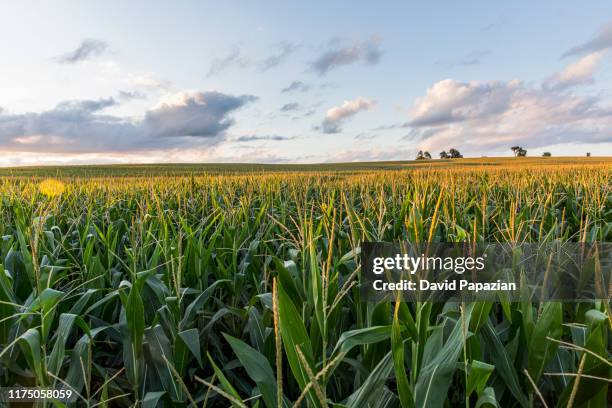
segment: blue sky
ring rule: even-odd
[[[0,4],[0,165],[75,163],[156,162],[311,162],[412,159],[418,149],[429,150],[435,157],[442,149],[457,148],[467,156],[508,156],[512,145],[524,146],[532,156],[549,150],[554,155],[612,155],[612,9],[607,1],[594,1],[579,5],[569,1],[496,3],[492,2],[344,2],[228,1],[220,2],[70,1],[44,2],[14,1]]]

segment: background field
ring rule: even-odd
[[[139,165],[0,169],[0,385],[16,384],[67,387],[82,395],[81,406],[211,406],[482,407],[577,406],[604,407],[610,403],[612,324],[610,302],[482,303],[365,303],[359,298],[359,248],[361,241],[536,242],[556,240],[590,242],[612,240],[612,158],[465,159],[453,161],[361,163],[311,165]]]
[[[85,177],[98,176],[102,177],[111,176],[125,177],[130,176],[155,176],[205,174],[232,173],[290,172],[353,171],[428,169],[478,168],[485,167],[524,167],[575,166],[579,165],[589,167],[612,166],[612,157],[582,157],[560,157],[542,158],[538,157],[512,158],[467,158],[459,160],[446,159],[440,160],[364,162],[306,164],[268,164],[246,163],[178,164],[137,164],[115,165],[59,166],[16,167],[0,168],[0,176],[66,176]]]

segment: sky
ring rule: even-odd
[[[512,156],[511,146],[523,146],[531,157],[550,151],[553,156],[612,156],[612,8],[607,1],[592,1],[580,4],[570,1],[511,2],[469,1],[462,2],[274,1],[68,1],[43,2],[23,0],[0,2],[0,165],[191,162],[309,163],[414,159],[417,150],[427,150],[436,158],[441,150],[458,149],[465,157]]]

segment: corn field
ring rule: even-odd
[[[98,407],[477,407],[607,407],[612,403],[612,318],[610,301],[560,302],[505,302],[445,303],[367,302],[359,298],[360,242],[368,241],[453,242],[533,242],[564,241],[591,242],[612,240],[612,160],[592,164],[548,162],[547,166],[482,166],[414,168],[260,169],[151,170],[141,173],[117,169],[106,175],[87,170],[20,172],[1,173],[0,195],[0,386],[20,385],[70,389],[80,397],[67,406]],[[47,402],[38,406],[64,406],[62,402]]]

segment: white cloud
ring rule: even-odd
[[[544,88],[540,89],[529,86],[519,81],[463,82],[447,79],[434,84],[423,97],[417,98],[411,111],[412,139],[418,141],[418,148],[433,151],[455,147],[469,151],[483,151],[501,149],[514,144],[522,144],[529,148],[569,142],[584,143],[606,143],[612,141],[612,108],[604,106],[597,97],[570,95]]]
[[[461,82],[450,79],[446,79],[436,83],[428,89],[424,97],[416,99],[412,111],[410,125],[417,127],[426,126],[432,126],[454,122],[460,122],[471,118],[492,115],[504,111],[511,101],[512,93],[522,87],[521,82],[516,80],[505,83],[497,81],[484,83],[479,81]]]
[[[561,72],[553,75],[545,81],[544,86],[550,89],[565,89],[574,86],[592,84],[594,81],[593,75],[599,64],[605,52],[606,51],[599,51],[588,54],[576,62],[569,65]]]
[[[324,120],[320,128],[325,133],[337,133],[341,132],[341,126],[349,117],[353,116],[359,112],[365,110],[371,110],[375,105],[375,101],[362,97],[355,98],[357,99],[344,101],[342,105],[330,108],[327,112]]]
[[[150,73],[129,76],[127,83],[131,86],[141,89],[146,90],[150,90],[154,91],[161,90],[168,90],[172,88],[170,81],[163,80],[157,79],[154,75]]]

